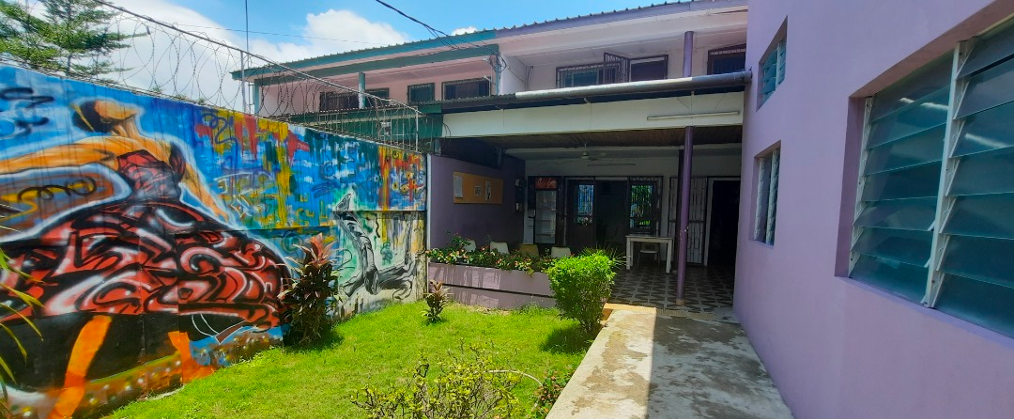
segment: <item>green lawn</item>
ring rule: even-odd
[[[454,304],[444,311],[445,322],[427,324],[421,314],[425,307],[425,303],[399,304],[371,313],[360,315],[335,327],[336,337],[326,344],[311,349],[277,348],[262,352],[251,360],[219,371],[208,377],[192,382],[174,394],[157,400],[137,401],[112,413],[112,418],[361,418],[368,414],[351,403],[351,394],[367,384],[385,388],[406,376],[422,355],[429,355],[431,363],[462,344],[478,344],[493,349],[494,360],[503,368],[519,370],[542,379],[550,369],[572,372],[581,361],[590,342],[574,321],[560,319],[555,310],[531,309],[510,312],[489,310]],[[533,393],[536,388],[534,381],[523,379],[516,391],[523,407],[531,407],[535,400]]]

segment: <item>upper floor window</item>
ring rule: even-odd
[[[620,63],[616,62],[609,63],[599,63],[593,64],[561,67],[557,68],[557,87],[563,88],[570,87],[588,86],[614,83],[618,82],[618,77],[620,73]]]
[[[949,53],[873,96],[867,103],[866,129],[863,142],[850,263],[850,277],[894,293],[899,296],[1014,337],[1014,218],[1014,132],[1009,121],[1014,121],[1014,27],[1009,24],[956,47],[962,54]]]
[[[666,79],[668,74],[668,56],[664,55],[660,56],[631,59],[629,66],[630,67],[629,76],[630,81],[638,81],[661,80]]]
[[[378,98],[383,99],[390,99],[390,92],[389,88],[379,88],[377,89],[367,89],[365,92]]]
[[[359,92],[349,91],[347,92],[323,92],[320,94],[319,111],[333,111],[355,109],[359,108]],[[382,106],[384,101],[380,101],[375,98],[385,99],[389,98],[389,88],[382,88],[378,89],[368,89],[365,92],[377,98],[366,97],[366,107],[373,107]]]
[[[763,104],[774,92],[784,79],[785,75],[786,53],[786,42],[783,37],[768,53],[761,64],[760,103]]]
[[[322,92],[320,95],[320,102],[319,111],[332,111],[358,108],[359,104],[358,94],[353,92]]]
[[[408,86],[407,98],[409,103],[429,102],[435,100],[435,84],[433,83],[413,85]]]
[[[635,81],[660,80],[668,77],[668,55],[663,55],[631,59],[614,54],[604,53],[602,62],[571,66],[557,67],[557,88],[588,86]]]
[[[720,74],[741,71],[745,70],[746,44],[737,45],[708,51],[708,74]]]
[[[474,79],[445,82],[443,84],[443,99],[448,100],[490,96],[490,80],[483,78]]]

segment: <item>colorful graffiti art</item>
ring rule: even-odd
[[[0,226],[0,248],[8,255],[12,269],[0,272],[0,281],[41,301],[42,307],[30,307],[11,297],[0,297],[11,309],[0,318],[26,348],[25,358],[12,340],[0,339],[0,353],[14,375],[3,374],[14,416],[27,418],[97,416],[142,395],[169,389],[280,343],[283,328],[278,295],[288,275],[285,257],[299,257],[298,245],[312,234],[323,233],[338,244],[340,283],[347,296],[345,314],[382,305],[386,301],[418,298],[422,279],[414,258],[423,247],[425,198],[425,161],[422,155],[238,113],[145,96],[0,65]],[[29,318],[41,334],[41,339],[24,320]]]

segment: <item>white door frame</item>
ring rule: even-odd
[[[713,200],[714,199],[713,190],[714,181],[741,181],[741,177],[708,177],[708,193],[706,213],[706,220],[705,229],[703,266],[709,266],[709,260],[710,236]],[[741,185],[741,193],[742,191],[742,183]]]

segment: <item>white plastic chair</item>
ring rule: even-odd
[[[550,256],[555,259],[564,258],[572,256],[571,248],[567,247],[552,247],[551,250]]]
[[[464,246],[464,250],[470,252],[475,251],[476,249],[476,244],[474,240],[469,239],[465,244]]]
[[[637,256],[637,260],[636,263],[639,264],[640,260],[642,254],[649,254],[654,256],[657,266],[659,262],[660,244],[658,243],[645,243],[642,244]]]
[[[490,241],[490,249],[496,251],[501,254],[509,254],[509,250],[507,242],[502,242]]]

